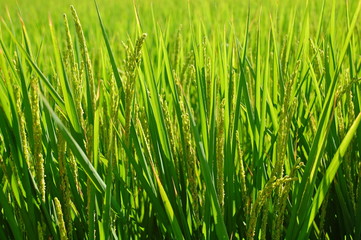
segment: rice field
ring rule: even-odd
[[[278,1],[190,0],[169,1],[163,0],[124,0],[70,1],[38,0],[0,1],[0,239],[210,239],[288,239],[361,239],[361,48],[361,0]]]

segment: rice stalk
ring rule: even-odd
[[[54,198],[55,207],[57,216],[57,220],[59,228],[60,234],[60,239],[63,240],[68,240],[67,233],[64,220],[63,215],[61,204],[58,198]]]
[[[42,132],[40,115],[39,102],[39,89],[38,80],[35,76],[31,81],[31,100],[32,112],[33,122],[34,144],[34,149],[33,153],[35,165],[34,170],[35,168],[35,174],[40,194],[42,200],[44,203],[46,198],[45,191],[45,178],[44,163],[44,159],[42,153]]]

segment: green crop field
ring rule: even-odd
[[[63,0],[0,0],[0,239],[59,240],[82,239],[247,239],[295,240],[304,239],[361,240],[361,77],[361,0],[257,0],[253,1],[235,0]]]

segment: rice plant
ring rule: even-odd
[[[162,0],[146,1],[31,1],[17,3],[1,1],[0,56],[0,239],[288,239],[361,239],[361,127],[361,63],[360,0],[338,1],[280,1],[272,0],[247,2],[200,0],[175,2]]]

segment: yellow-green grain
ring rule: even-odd
[[[44,159],[42,153],[42,132],[40,115],[39,102],[39,90],[38,79],[34,77],[31,81],[31,101],[32,111],[33,123],[34,145],[34,149],[33,153],[35,165],[35,172],[36,178],[42,201],[45,202],[45,178],[44,163]]]
[[[60,201],[55,196],[54,200],[57,217],[57,222],[59,229],[60,235],[60,239],[63,240],[68,240],[67,233],[63,216],[62,207]]]

